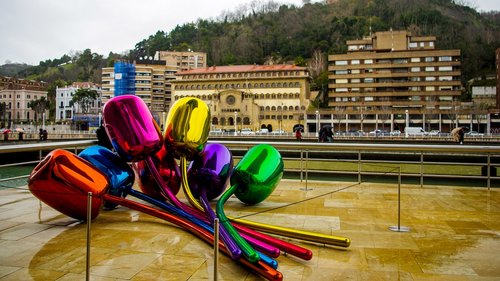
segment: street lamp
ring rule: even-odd
[[[406,128],[410,127],[409,126],[409,111],[407,110],[405,110],[405,120],[406,118],[405,122],[406,122],[405,127],[405,136],[407,139],[408,135],[408,130]]]
[[[235,129],[234,136],[237,136],[237,111],[235,111],[234,114],[234,125]]]
[[[315,111],[316,117],[316,131],[315,136],[318,137],[319,137],[319,111],[317,110]]]

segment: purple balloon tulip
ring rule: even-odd
[[[233,159],[230,151],[223,145],[216,143],[212,143],[206,145],[201,155],[196,158],[192,161],[188,170],[188,178],[189,186],[194,197],[197,198],[200,196],[200,189],[205,189],[208,200],[214,199],[223,193],[227,185],[230,178],[233,166]]]
[[[103,109],[103,113],[105,128],[113,146],[120,156],[128,161],[134,162],[142,160],[160,150],[163,144],[163,137],[160,130],[147,106],[141,98],[131,95],[124,95],[111,98],[105,105]]]

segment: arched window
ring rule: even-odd
[[[272,111],[276,111],[276,106],[272,106],[271,109]]]
[[[226,119],[222,117],[220,120],[220,124],[223,126],[227,125],[226,124]]]
[[[299,106],[296,106],[295,109],[297,112],[299,110]]]
[[[266,106],[266,111],[270,111],[270,107],[268,106]]]
[[[214,125],[218,125],[218,118],[217,117],[213,117],[212,120],[212,124]]]
[[[244,117],[243,120],[243,124],[246,125],[250,125],[250,119],[248,117]]]
[[[288,110],[291,111],[293,111],[293,106],[289,106]]]
[[[63,108],[64,107],[64,103],[62,100],[60,103],[60,108]]]

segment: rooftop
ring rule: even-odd
[[[178,72],[177,75],[202,74],[218,73],[249,72],[279,71],[292,71],[305,70],[307,68],[298,66],[291,64],[281,64],[277,65],[244,65],[222,66],[208,66],[204,68],[197,68],[189,70]]]
[[[248,215],[247,219],[280,226],[351,238],[351,246],[345,249],[287,239],[313,251],[313,260],[305,261],[283,253],[277,260],[285,280],[499,280],[500,273],[500,189],[446,186],[401,185],[401,225],[409,227],[410,232],[393,232],[387,228],[398,224],[398,186],[394,184],[311,181],[306,184],[296,180],[282,180],[275,192],[264,202],[255,206],[245,206],[232,196],[226,204],[226,213],[236,217]],[[212,247],[185,231],[161,220],[124,207],[120,207],[112,211],[102,211],[92,223],[91,258],[91,280],[212,280],[214,259]],[[81,280],[85,278],[86,225],[66,216],[39,202],[25,187],[0,190],[0,280]],[[219,280],[260,280],[258,276],[221,254],[219,265]]]

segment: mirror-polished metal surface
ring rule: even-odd
[[[310,191],[301,190],[305,184],[291,180],[283,180],[267,200],[254,206],[246,206],[233,196],[225,205],[226,213],[236,217],[262,212],[247,218],[260,222],[334,235],[349,237],[352,242],[350,248],[342,249],[315,244],[296,243],[311,249],[314,254],[312,260],[305,261],[284,256],[278,258],[279,268],[286,280],[498,280],[500,275],[500,189],[470,187],[401,185],[401,224],[411,228],[410,232],[392,232],[387,226],[397,224],[397,184],[309,181]],[[181,229],[156,218],[122,207],[110,211],[102,211],[99,217],[92,222],[92,235],[91,280],[209,280],[213,275],[213,251],[211,246]],[[85,241],[86,225],[66,216],[39,202],[26,188],[0,190],[0,280],[83,280],[85,276]],[[220,256],[219,280],[260,280],[258,276],[230,260],[227,256]],[[288,206],[286,205],[310,198],[311,200]]]

